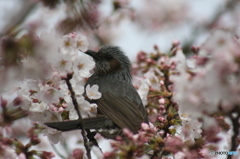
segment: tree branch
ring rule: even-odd
[[[78,115],[79,119],[78,118],[79,122],[79,123],[82,129],[81,133],[83,137],[84,145],[87,152],[86,152],[88,159],[91,159],[91,152],[90,154],[91,149],[86,136],[85,127],[83,122],[82,117],[80,113],[77,101],[75,97],[75,93],[70,82],[70,79],[72,79],[72,75],[74,74],[69,74],[68,73],[67,78],[63,79],[65,80],[71,95],[72,101],[75,109]]]

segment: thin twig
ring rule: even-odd
[[[92,132],[88,129],[86,129],[87,133],[87,136],[89,140],[93,145],[97,146],[100,150],[102,153],[102,150],[98,144],[98,143],[94,137],[96,133],[94,132]]]
[[[90,154],[91,149],[86,136],[85,127],[83,122],[82,117],[80,113],[77,101],[75,97],[75,93],[70,82],[70,79],[72,79],[72,74],[68,74],[67,76],[68,77],[63,80],[65,80],[68,87],[68,89],[70,92],[73,104],[76,111],[78,115],[79,119],[78,118],[80,126],[82,130],[81,133],[83,137],[84,145],[87,152],[86,152],[88,159],[91,159],[91,152]]]

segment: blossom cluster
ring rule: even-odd
[[[17,93],[20,98],[24,99],[20,106],[24,110],[30,110],[30,118],[34,121],[36,121],[42,125],[46,122],[66,120],[67,119],[73,120],[79,118],[72,103],[67,85],[63,79],[67,77],[68,74],[74,74],[70,81],[74,90],[81,114],[83,118],[95,116],[97,108],[96,104],[91,104],[83,98],[84,86],[84,80],[89,77],[94,66],[94,61],[89,57],[82,53],[80,54],[78,50],[86,51],[88,43],[85,37],[77,33],[73,33],[60,37],[51,33],[45,33],[40,36],[39,48],[36,49],[38,54],[42,55],[45,66],[48,65],[49,74],[42,79],[27,79],[22,82],[20,82]],[[88,97],[96,99],[101,97],[101,95],[98,91],[98,86],[92,86],[94,87],[87,86],[86,91]],[[59,141],[58,135],[61,133],[51,129],[46,129],[46,133],[55,144]],[[23,63],[29,63],[30,58],[26,57],[27,58]]]
[[[11,81],[13,85],[3,88],[11,90],[10,96],[14,97],[13,101],[7,98],[9,97],[1,96],[1,120],[2,130],[10,132],[12,128],[11,125],[14,121],[27,116],[33,121],[38,123],[38,127],[41,129],[41,133],[45,134],[53,143],[57,143],[62,140],[62,132],[49,128],[43,124],[46,122],[50,122],[66,120],[73,120],[79,118],[72,101],[66,82],[66,79],[70,73],[73,77],[69,79],[74,91],[82,118],[91,117],[96,116],[97,110],[97,105],[92,103],[92,104],[85,100],[83,93],[85,91],[89,99],[97,99],[101,97],[101,93],[98,90],[98,85],[89,86],[84,90],[85,79],[91,75],[95,64],[92,58],[82,52],[87,51],[88,43],[86,37],[78,33],[74,32],[67,35],[61,36],[54,32],[49,33],[43,33],[40,37],[36,39],[36,45],[32,48],[31,52],[28,50],[18,58],[18,63],[3,64],[2,74],[10,70],[16,73],[20,70],[22,71],[22,76],[17,78],[15,82]],[[7,51],[3,49],[2,55],[7,55]],[[14,145],[14,142],[9,142],[9,145]],[[19,42],[16,39],[16,46]],[[4,58],[3,62],[7,62]],[[30,155],[37,155],[34,153]]]
[[[220,137],[220,134],[225,134],[229,138],[225,142],[229,143],[225,150],[229,150],[236,151],[239,144],[238,140],[239,130],[239,100],[239,70],[240,44],[238,39],[230,32],[223,30],[215,30],[208,40],[200,47],[192,47],[194,55],[187,57],[183,53],[179,42],[174,42],[172,48],[168,54],[161,53],[156,45],[155,48],[155,53],[148,54],[142,51],[138,53],[137,60],[133,67],[133,71],[135,79],[134,82],[145,105],[149,115],[150,125],[142,124],[142,128],[138,134],[133,134],[127,130],[124,130],[124,135],[112,142],[113,150],[112,152],[105,153],[106,157],[111,156],[123,158],[149,158],[145,156],[171,158],[172,155],[175,159],[188,158],[211,158],[209,151],[212,150],[218,151],[222,150],[219,143],[227,138]],[[231,136],[231,125],[232,123],[235,136]],[[236,119],[232,117],[233,114],[238,117]],[[230,124],[229,119],[232,120]]]
[[[238,134],[239,120],[239,69],[240,46],[239,39],[233,36],[230,32],[222,30],[216,30],[212,35],[201,47],[192,47],[193,55],[187,58],[184,54],[178,41],[174,42],[169,53],[165,54],[160,51],[157,46],[154,47],[155,53],[148,54],[142,51],[138,53],[136,62],[133,66],[134,84],[147,110],[150,123],[143,123],[141,129],[138,134],[134,134],[127,129],[123,129],[123,136],[117,136],[115,141],[111,142],[113,152],[106,152],[101,156],[107,158],[136,158],[163,157],[167,158],[171,156],[178,158],[210,158],[209,150],[220,150],[218,144],[224,139],[220,137],[220,133],[226,133],[231,130],[230,124],[233,124],[233,135],[228,137],[230,142],[227,149],[235,150],[238,146],[237,138]],[[81,35],[76,33],[72,33],[61,37],[55,33],[44,33],[39,37],[37,45],[33,48],[33,54],[26,54],[18,59],[20,62],[16,64],[21,69],[27,70],[26,64],[29,63],[34,66],[32,72],[41,64],[44,68],[48,68],[46,72],[38,74],[33,74],[30,72],[25,72],[22,77],[24,80],[14,84],[16,96],[10,103],[3,95],[1,98],[1,108],[3,113],[1,116],[1,125],[3,125],[6,132],[10,132],[12,122],[28,115],[31,120],[38,123],[34,128],[30,129],[31,133],[37,130],[47,136],[54,144],[62,140],[62,133],[56,130],[44,126],[44,122],[49,122],[67,120],[73,120],[79,118],[73,104],[65,79],[66,79],[70,73],[72,77],[70,81],[74,89],[76,97],[82,117],[92,117],[96,115],[97,109],[97,104],[91,104],[85,100],[83,96],[85,79],[89,77],[94,66],[94,61],[89,57],[78,50],[87,51],[87,43],[86,38]],[[10,146],[16,147],[18,158],[23,155],[28,156],[39,155],[51,157],[53,154],[46,152],[37,153],[28,148],[41,142],[36,134],[29,135],[30,140],[29,144],[24,145],[17,140],[13,140],[2,133],[1,140],[2,145],[1,149],[5,150],[2,155],[7,156],[11,151]],[[89,99],[97,99],[101,97],[97,84],[92,86],[88,85],[85,91]],[[83,152],[79,149],[75,149],[72,156],[77,155],[83,156]],[[3,70],[14,67],[13,63],[8,64],[10,65],[5,64]],[[21,153],[24,149],[30,150],[26,153]],[[230,119],[232,123],[228,123],[227,119]]]

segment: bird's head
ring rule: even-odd
[[[86,51],[85,53],[92,57],[96,63],[95,72],[96,73],[100,75],[104,75],[113,74],[120,72],[130,73],[131,64],[129,59],[119,47],[113,46],[102,46],[98,52],[97,52],[90,50]]]

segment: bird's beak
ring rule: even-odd
[[[88,50],[84,53],[90,56],[96,61],[98,61],[98,53],[94,51],[90,50]]]

